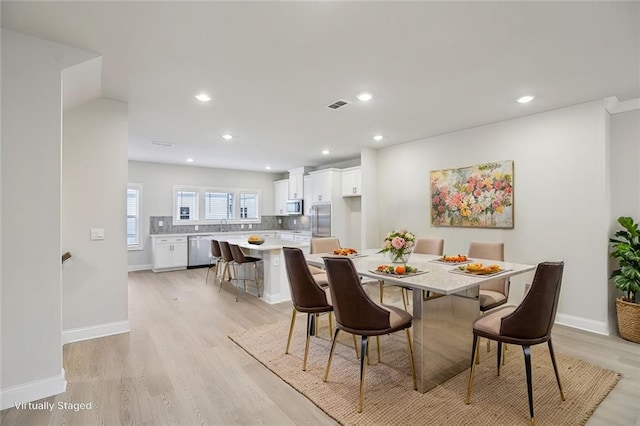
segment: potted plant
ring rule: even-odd
[[[619,266],[610,276],[614,285],[624,293],[624,297],[617,297],[616,306],[619,334],[623,338],[640,344],[640,304],[637,300],[637,296],[640,291],[640,233],[638,226],[631,217],[618,217],[618,223],[625,229],[617,231],[609,241],[612,245],[613,250],[610,254],[611,257],[618,260]]]

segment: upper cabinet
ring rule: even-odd
[[[342,172],[342,197],[348,197],[361,196],[361,167],[351,167],[353,168],[343,169]]]
[[[288,197],[288,199],[303,199],[305,194],[304,193],[304,176],[307,171],[307,167],[300,167],[293,169],[289,170]]]
[[[333,196],[340,196],[341,175],[341,171],[337,169],[325,169],[323,170],[311,172],[312,200],[313,203],[322,202],[331,202]]]
[[[303,201],[303,210],[304,208],[303,215],[311,215],[312,197],[312,179],[310,175],[306,175],[303,179],[304,194]]]
[[[289,198],[288,196],[289,186],[289,182],[288,178],[283,180],[275,181],[274,184],[274,215],[286,215],[286,203]]]

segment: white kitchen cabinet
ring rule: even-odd
[[[343,169],[342,174],[342,197],[348,197],[361,196],[361,167],[352,167],[354,168]]]
[[[293,233],[281,232],[279,233],[278,234],[278,239],[288,241],[295,241],[295,234]]]
[[[304,179],[305,167],[299,167],[295,169],[289,170],[288,193],[288,199],[303,199],[304,195]]]
[[[306,235],[294,234],[294,241],[297,242],[301,242],[310,243],[311,237],[308,235]]]
[[[274,215],[286,215],[286,203],[289,198],[288,195],[289,187],[288,189],[289,182],[288,178],[283,180],[275,181],[274,184]]]
[[[313,203],[322,202],[331,202],[333,196],[339,196],[341,188],[341,171],[338,169],[325,169],[323,170],[311,172],[312,200]]]
[[[308,176],[304,176],[303,183],[304,188],[303,209],[303,214],[307,216],[311,216],[312,196],[312,179],[310,175],[306,175]]]
[[[187,237],[155,237],[153,240],[152,250],[153,262],[152,270],[155,272],[180,269],[185,269],[187,266],[188,260]]]

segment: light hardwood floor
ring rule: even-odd
[[[193,425],[238,424],[299,425],[304,424],[331,425],[336,423],[304,397],[278,378],[232,342],[227,336],[259,325],[290,319],[291,307],[290,302],[270,305],[250,295],[241,295],[239,303],[235,303],[235,292],[227,284],[219,295],[217,285],[204,285],[206,268],[166,273],[136,272],[129,274],[129,314],[131,333],[64,345],[64,364],[68,382],[67,393],[42,400],[58,406],[59,402],[92,404],[91,410],[20,410],[13,408],[0,412],[1,425],[92,425],[96,424],[113,425],[126,424],[147,425],[174,424]],[[615,337],[606,337],[557,326],[554,330],[554,345],[557,351],[572,354],[594,364],[623,373],[623,378],[590,419],[588,425],[640,425],[640,346]],[[385,300],[401,304],[399,289],[391,287],[385,289]],[[377,285],[368,285],[368,290],[377,301]]]

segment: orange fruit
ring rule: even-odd
[[[400,275],[405,274],[406,270],[405,266],[401,265],[397,265],[395,269],[395,273]]]

